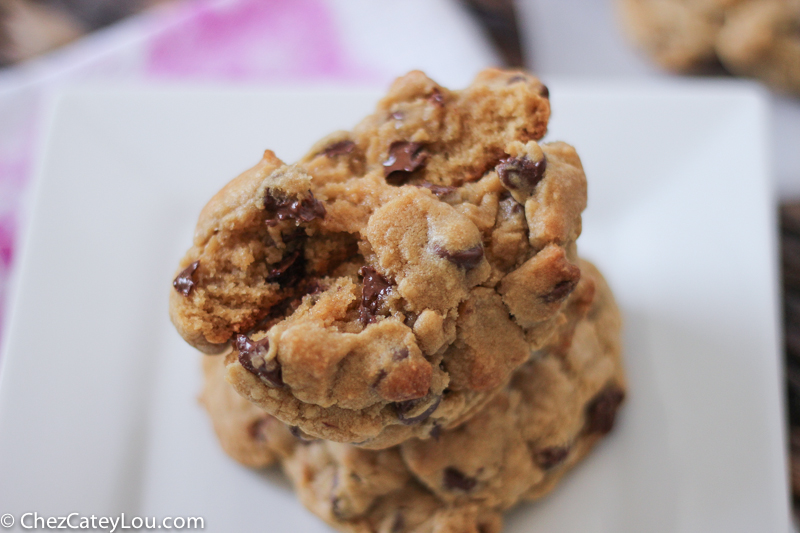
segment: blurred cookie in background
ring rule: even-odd
[[[624,29],[634,43],[665,68],[678,72],[710,72],[721,67],[735,75],[757,78],[779,91],[800,96],[800,0],[617,0]]]
[[[6,66],[38,55],[67,43],[82,35],[83,31],[78,22],[73,18],[39,3],[22,0],[0,0],[0,66]]]
[[[70,42],[87,33],[108,25],[134,13],[158,3],[163,3],[163,0],[0,0],[0,67],[26,60],[52,50]]]
[[[759,78],[771,86],[782,91],[800,95],[800,0],[746,1],[737,5],[726,14],[726,20],[718,37],[716,48],[721,61],[731,72]]]

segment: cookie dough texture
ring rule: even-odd
[[[538,351],[532,359],[516,371],[509,384],[470,420],[429,440],[414,439],[389,449],[369,450],[342,443],[291,437],[286,427],[241,400],[223,378],[223,366],[218,358],[205,358],[206,385],[203,398],[224,451],[242,463],[254,466],[251,449],[263,449],[261,465],[279,460],[305,506],[339,530],[349,532],[423,533],[444,532],[499,532],[502,526],[502,512],[520,501],[541,498],[613,427],[616,412],[624,397],[625,382],[620,355],[620,317],[609,288],[594,267],[583,262],[584,278],[591,278],[596,289],[587,305],[587,312],[568,339],[560,339]],[[254,420],[271,420],[262,435],[251,430]],[[239,441],[239,446],[231,446],[230,441]]]
[[[575,242],[581,231],[581,213],[586,204],[586,180],[576,150],[562,142],[538,144],[546,129],[550,110],[547,90],[537,79],[523,73],[489,69],[463,91],[450,91],[416,71],[397,80],[373,113],[349,132],[339,132],[319,142],[297,163],[287,166],[268,150],[258,164],[229,183],[202,210],[192,246],[180,264],[170,299],[170,317],[186,341],[208,353],[222,353],[228,382],[247,400],[306,435],[378,449],[458,425],[491,399],[530,356],[576,322],[568,302],[584,299],[590,284],[582,284]]]
[[[800,95],[800,0],[618,0],[622,21],[632,40],[660,64],[668,69],[681,72],[702,70],[719,63],[734,74],[758,78],[780,91]]]

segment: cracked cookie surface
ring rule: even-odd
[[[184,339],[207,353],[224,352],[228,381],[249,401],[310,436],[380,449],[451,426],[468,418],[504,386],[513,371],[569,323],[568,300],[582,297],[575,241],[581,232],[581,213],[586,204],[586,180],[575,149],[564,143],[537,143],[546,131],[549,109],[546,87],[525,73],[489,69],[463,91],[450,91],[415,71],[397,80],[375,111],[349,132],[339,132],[319,142],[297,164],[285,165],[268,151],[256,167],[233,180],[209,202],[200,215],[193,246],[182,260],[170,299],[170,315]]]
[[[224,381],[220,360],[209,358],[204,363],[207,379],[204,399],[224,449],[236,459],[250,465],[249,456],[233,456],[224,442],[244,437],[252,442],[235,450],[261,445],[271,460],[279,459],[304,505],[340,531],[393,533],[496,532],[501,530],[502,511],[521,501],[541,498],[612,428],[626,389],[621,357],[620,317],[609,288],[595,268],[583,261],[584,278],[592,279],[596,292],[584,304],[588,311],[571,333],[555,339],[515,373],[510,383],[475,416],[457,428],[442,431],[430,440],[412,440],[385,450],[369,450],[346,444],[311,439],[301,434],[287,442],[288,429],[280,424],[265,424],[266,437],[250,437],[251,416],[259,417],[250,405],[237,403],[235,391]],[[238,420],[242,426],[237,430],[227,420]],[[262,419],[272,418],[261,411]]]

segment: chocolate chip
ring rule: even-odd
[[[391,290],[391,285],[387,279],[373,268],[366,266],[360,269],[359,272],[363,279],[362,297],[359,312],[361,322],[365,325],[376,321],[377,314],[383,299],[388,295]]]
[[[544,469],[549,469],[559,464],[565,460],[568,455],[570,450],[569,447],[563,446],[554,446],[541,449],[534,453],[534,459],[539,466]]]
[[[199,265],[199,261],[195,261],[188,266],[182,271],[179,274],[173,281],[173,286],[175,290],[184,296],[189,296],[195,285],[193,278],[193,275]]]
[[[443,107],[445,103],[444,99],[444,95],[442,93],[438,88],[434,88],[431,94],[429,95],[428,100],[430,102],[434,105],[438,107]]]
[[[390,533],[401,533],[405,528],[405,521],[403,515],[398,512],[395,517],[394,521],[390,530]]]
[[[448,467],[444,469],[443,478],[443,482],[446,489],[453,490],[460,490],[466,492],[471,491],[477,483],[476,479],[466,475],[454,467]]]
[[[467,270],[473,269],[479,265],[484,255],[484,250],[482,245],[478,245],[462,251],[451,252],[437,245],[436,245],[434,249],[437,255]]]
[[[252,439],[261,442],[266,442],[268,439],[268,428],[272,423],[271,417],[262,417],[253,422],[250,426],[248,431]]]
[[[324,218],[326,214],[326,210],[324,206],[319,200],[315,199],[313,193],[309,190],[309,198],[298,200],[294,197],[289,197],[280,199],[273,196],[268,189],[264,198],[264,208],[271,215],[264,222],[271,227],[276,225],[281,221],[292,219],[299,222],[310,222],[315,219],[320,219]]]
[[[238,352],[238,359],[241,365],[248,371],[275,387],[283,387],[282,372],[280,365],[275,358],[267,362],[265,358],[267,354],[269,346],[269,339],[266,337],[258,341],[252,341],[245,335],[240,334],[236,336],[235,345]]]
[[[402,141],[397,141],[390,145],[388,159],[383,162],[384,171],[384,175],[388,183],[396,185],[402,184],[409,176],[409,174],[423,166],[427,160],[428,156],[421,143]]]
[[[290,433],[297,439],[301,441],[306,443],[315,441],[316,439],[310,437],[306,434],[297,426],[290,426],[289,429]]]
[[[394,350],[392,358],[393,361],[398,362],[403,360],[409,357],[409,350],[404,347],[399,349]]]
[[[300,281],[305,275],[305,257],[302,250],[296,250],[288,254],[270,270],[266,278],[267,281],[277,283],[284,287],[294,285]]]
[[[355,143],[350,140],[343,140],[332,144],[327,147],[323,150],[324,155],[328,157],[334,157],[351,153],[355,150]]]
[[[334,516],[339,519],[342,520],[346,518],[343,508],[341,500],[338,496],[332,496],[331,501],[331,511]]]
[[[586,423],[585,429],[587,433],[593,433],[606,434],[612,430],[618,408],[624,399],[625,393],[615,384],[610,384],[597,394],[587,405],[585,409]]]
[[[511,196],[510,192],[506,190],[499,196],[499,207],[498,220],[503,219],[511,219],[517,217],[524,212],[524,207]],[[524,221],[520,217],[519,221]]]
[[[546,303],[551,303],[562,300],[572,293],[577,285],[579,280],[575,279],[570,280],[565,280],[557,283],[551,291],[540,298]]]
[[[441,401],[441,396],[437,396],[427,409],[418,415],[414,416],[407,416],[410,412],[427,399],[427,397],[399,402],[394,402],[394,408],[400,422],[405,425],[412,425],[423,421],[430,417],[432,414],[438,407]]]
[[[542,83],[540,90],[540,95],[541,97],[549,99],[549,91],[548,87],[543,84]]]
[[[316,295],[322,293],[326,288],[321,285],[318,280],[314,279],[315,280],[309,280],[306,284],[303,291],[303,296],[308,295]]]
[[[428,182],[424,182],[416,185],[416,186],[428,189],[435,195],[440,198],[441,198],[455,191],[457,187],[436,185]]]
[[[323,219],[326,214],[326,210],[323,204],[318,200],[313,197],[313,193],[308,192],[312,197],[293,203],[291,207],[293,211],[290,217],[298,219],[304,222],[309,222],[317,218]]]
[[[378,373],[374,382],[373,383],[372,388],[377,388],[381,382],[387,375],[387,371],[383,369],[381,369]]]
[[[280,235],[284,244],[289,244],[306,239],[307,235],[305,231],[302,227],[297,227],[292,231],[288,233]]]
[[[546,158],[536,161],[532,161],[526,157],[520,158],[512,158],[508,157],[501,160],[500,164],[495,167],[503,184],[508,188],[512,190],[521,190],[532,193],[537,184],[543,179],[546,169]]]

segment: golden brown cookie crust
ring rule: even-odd
[[[538,144],[546,130],[550,109],[546,87],[524,72],[487,69],[464,91],[450,91],[416,71],[398,79],[374,112],[350,132],[338,132],[319,142],[297,164],[285,165],[267,150],[261,162],[226,186],[203,208],[193,244],[180,264],[170,299],[170,315],[184,339],[207,353],[225,352],[228,381],[248,400],[309,435],[380,449],[461,421],[491,398],[533,351],[542,347],[566,320],[564,310],[580,279],[575,241],[581,232],[581,213],[586,204],[586,180],[575,149],[563,143]]]
[[[485,408],[457,428],[441,431],[433,440],[411,440],[395,447],[381,450],[368,450],[351,445],[322,441],[295,440],[288,454],[283,444],[277,453],[303,504],[339,531],[356,532],[432,533],[437,532],[500,532],[502,511],[522,500],[542,498],[613,427],[615,416],[626,389],[621,357],[620,316],[609,287],[594,266],[582,260],[581,267],[592,289],[583,300],[571,302],[574,307],[587,308],[582,318],[515,373],[511,381]],[[206,377],[232,396],[236,393],[222,381],[220,372],[207,372]],[[233,412],[218,409],[209,411],[212,416],[243,420]],[[280,427],[270,425],[276,436],[265,441],[283,443]]]

